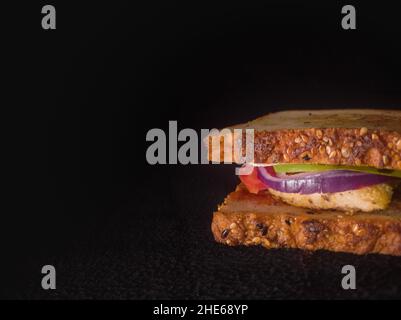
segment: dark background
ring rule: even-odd
[[[357,31],[341,29],[341,7],[349,2],[335,1],[236,1],[207,3],[203,1],[89,2],[39,2],[23,9],[27,16],[21,38],[15,38],[18,50],[18,64],[22,67],[15,107],[10,118],[14,129],[9,136],[14,156],[8,168],[13,177],[5,196],[12,206],[4,214],[5,258],[1,296],[8,298],[103,298],[162,299],[247,298],[251,299],[290,298],[401,298],[401,258],[385,256],[359,256],[326,252],[310,253],[294,250],[265,250],[261,248],[230,248],[215,243],[210,232],[212,212],[238,182],[232,166],[149,166],[146,161],[146,132],[152,128],[168,129],[168,120],[177,120],[180,128],[220,128],[280,109],[373,107],[378,108],[401,108],[401,22],[395,2],[353,3],[357,12]],[[54,3],[57,11],[57,29],[49,32],[41,29],[41,6]],[[357,291],[341,290],[341,266],[352,263],[357,269]],[[57,289],[52,291],[41,290],[41,267],[46,264],[55,265],[57,273]]]

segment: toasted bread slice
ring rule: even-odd
[[[256,194],[250,194],[241,183],[234,192],[228,195],[224,202],[214,214],[212,224],[212,231],[216,241],[232,246],[237,245],[261,245],[267,248],[298,248],[308,250],[326,250],[359,254],[375,253],[401,256],[401,190],[396,190],[392,203],[388,209],[370,213],[355,213],[351,215],[343,212],[330,210],[313,210],[290,206],[272,197],[267,191]]]
[[[401,111],[391,110],[357,109],[347,110],[320,110],[288,111],[272,113],[250,122],[230,127],[226,132],[218,135],[211,133],[205,140],[209,153],[209,160],[216,159],[224,161],[224,152],[233,152],[233,142],[240,139],[244,140],[244,132],[238,134],[232,129],[254,129],[254,162],[260,164],[289,163],[300,163],[363,166],[401,170]],[[212,148],[212,138],[220,138],[220,148]],[[234,154],[234,162],[239,162],[238,157]],[[242,148],[244,156],[246,148],[244,142]],[[229,136],[230,132],[235,132]]]

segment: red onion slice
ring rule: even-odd
[[[303,173],[291,175],[280,174],[279,176],[274,173],[274,169],[269,167],[258,167],[258,178],[269,187],[280,192],[305,194],[320,193],[332,193],[358,189],[376,184],[385,183],[393,180],[391,177],[347,170],[336,170],[317,172]]]

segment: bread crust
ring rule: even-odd
[[[263,192],[256,195],[248,192],[242,184],[237,190],[229,195],[224,202],[214,214],[211,228],[216,241],[230,246],[239,245],[261,245],[266,248],[297,248],[307,250],[327,250],[339,252],[347,252],[357,254],[365,254],[374,253],[401,256],[401,197],[399,192],[396,193],[389,209],[368,214],[364,213],[347,214],[343,212],[305,209],[289,206],[275,199],[267,192]]]
[[[401,170],[401,112],[394,111],[390,114],[394,117],[386,129],[386,123],[380,125],[380,114],[373,114],[363,115],[363,110],[355,110],[353,114],[348,111],[342,118],[338,116],[335,120],[326,120],[326,127],[321,126],[323,122],[321,112],[325,115],[328,111],[315,110],[313,114],[309,112],[298,112],[301,120],[293,124],[292,128],[282,128],[272,123],[269,117],[274,118],[276,114],[271,114],[248,123],[231,127],[226,129],[254,129],[254,162],[260,164],[291,163],[302,163],[359,166],[369,166],[379,168]],[[245,131],[240,134],[234,134],[230,137],[222,135],[220,139],[220,150],[213,150],[210,136],[206,142],[209,152],[209,159],[218,159],[222,162],[224,158],[224,152],[232,152],[235,140],[242,139],[242,155],[246,155],[246,140]],[[286,119],[286,114],[290,117],[294,117],[293,112],[278,112],[280,119]],[[342,119],[344,123],[354,124],[353,128],[341,127]],[[353,122],[351,117],[357,117],[359,111],[359,118]],[[234,153],[234,162],[239,162]],[[302,123],[307,121],[308,125]]]
[[[371,166],[371,167],[393,169],[401,169],[401,150],[397,150],[397,144],[401,139],[401,135],[395,132],[368,130],[363,135],[359,129],[330,128],[332,129],[325,129],[281,130],[283,131],[273,132],[264,131],[255,133],[255,163],[314,163],[338,165]]]

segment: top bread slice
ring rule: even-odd
[[[212,133],[206,137],[205,143],[208,149],[209,160],[216,159],[223,162],[225,151],[234,154],[233,162],[240,163],[239,159],[233,152],[233,145],[236,140],[242,139],[242,155],[245,155],[246,146],[245,139],[245,129],[254,129],[254,163],[259,164],[292,163],[324,164],[358,166],[369,166],[377,168],[401,170],[401,111],[393,110],[359,109],[333,109],[329,110],[315,110],[287,111],[271,113],[250,122],[232,126],[219,133]],[[220,148],[212,148],[212,138],[220,138]],[[242,131],[233,129],[242,129]]]

